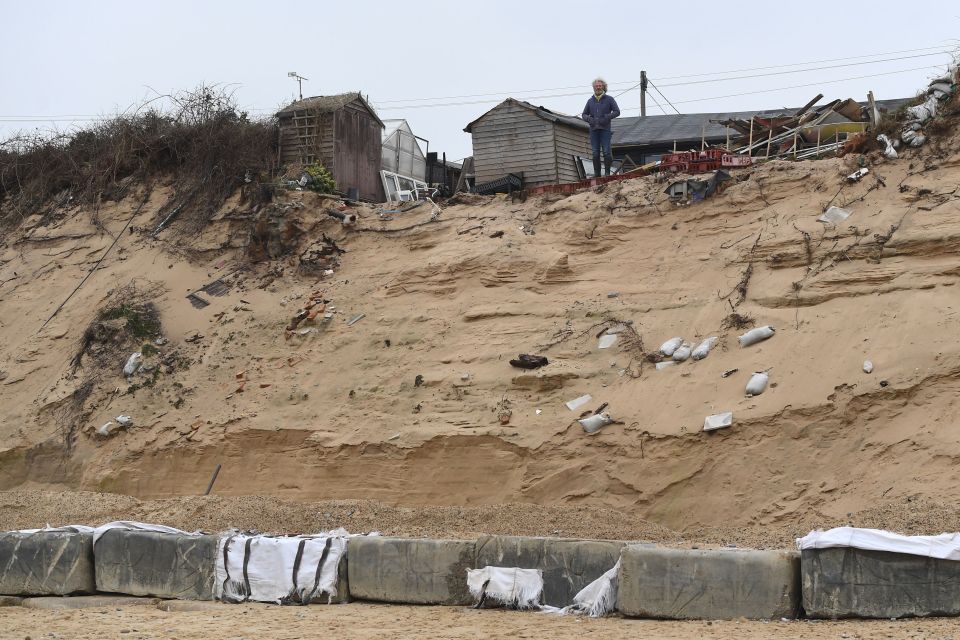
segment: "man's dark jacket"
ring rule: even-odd
[[[604,93],[599,100],[595,96],[591,96],[588,100],[582,114],[583,120],[590,124],[591,130],[609,130],[611,127],[611,120],[619,116],[620,112],[619,108],[614,98],[608,94]]]

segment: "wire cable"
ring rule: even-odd
[[[935,66],[925,66],[876,74],[872,74],[827,81],[822,81],[785,87],[744,92],[733,94],[703,98],[690,99],[676,102],[678,104],[685,104],[736,97],[781,91],[809,87],[814,87],[826,84],[831,84],[869,78],[891,75],[935,68],[940,68]],[[639,108],[631,108],[626,111],[635,111]]]
[[[648,77],[648,82],[664,99],[674,110],[680,116],[680,112],[674,105],[656,86]],[[652,94],[651,95],[652,98]]]

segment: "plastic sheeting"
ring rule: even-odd
[[[348,533],[341,528],[325,534],[284,537],[239,534],[225,535],[219,540],[215,574],[214,592],[216,599],[235,603],[248,601],[269,602],[283,604],[310,604],[326,593],[328,603],[337,596],[338,569],[341,557],[346,553]]]
[[[490,600],[506,606],[522,609],[540,608],[544,586],[542,571],[538,569],[528,569],[488,566],[481,569],[468,569],[467,574],[467,583],[471,594],[477,600],[477,606],[481,606],[485,601]]]
[[[795,541],[799,550],[839,547],[848,547],[866,550],[894,552],[948,560],[960,560],[960,533],[945,533],[934,536],[907,536],[883,530],[849,527],[838,527],[826,531],[816,530]]]

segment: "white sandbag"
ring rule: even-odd
[[[599,338],[598,349],[606,349],[610,347],[615,344],[618,338],[617,334],[605,334]]]
[[[678,363],[672,360],[668,360],[666,361],[658,362],[655,366],[657,370],[663,370],[672,367],[676,366]]]
[[[702,360],[708,356],[711,349],[716,345],[720,338],[713,336],[705,339],[694,348],[690,356],[696,361]]]
[[[134,352],[128,359],[124,367],[123,371],[126,376],[132,376],[140,367],[143,360],[142,352]]]
[[[836,224],[849,218],[852,212],[846,209],[835,206],[830,206],[821,216],[817,218],[817,221],[833,224]]]
[[[521,609],[540,608],[543,590],[543,578],[541,570],[488,566],[482,569],[467,569],[467,583],[471,594],[476,600],[478,605],[491,600],[505,606]]]
[[[603,427],[613,423],[613,419],[607,414],[595,414],[586,418],[578,420],[578,421],[586,433],[594,433]]]
[[[692,352],[692,346],[688,343],[683,343],[680,347],[675,350],[672,356],[672,359],[677,362],[683,362],[687,360],[690,356]]]
[[[744,334],[738,337],[738,341],[741,347],[747,347],[767,339],[774,335],[775,331],[774,327],[769,325],[758,327],[748,331]]]
[[[754,372],[746,386],[745,394],[749,397],[760,395],[765,391],[769,380],[769,375],[764,372]]]
[[[865,360],[863,364],[863,371],[868,374],[872,373],[874,366],[871,360]]]
[[[323,534],[289,537],[237,534],[224,536],[219,540],[216,564],[215,598],[229,602],[259,601],[281,604],[290,603],[308,604],[324,598],[329,604],[337,595],[338,569],[341,558],[346,551],[348,534],[343,528]]]
[[[909,127],[903,130],[901,134],[901,140],[905,143],[913,147],[918,147],[923,145],[927,139],[919,130]]]
[[[662,344],[659,350],[661,354],[668,357],[672,356],[677,349],[683,344],[683,337],[674,337]]]
[[[884,134],[880,134],[877,138],[877,141],[885,145],[885,149],[883,153],[886,158],[891,159],[896,159],[898,155],[894,147],[893,142],[889,137]]]
[[[934,117],[937,113],[938,101],[935,96],[931,96],[923,103],[906,109],[906,116],[908,120],[914,120],[923,123]]]
[[[703,431],[711,431],[732,426],[732,412],[725,412],[723,413],[711,415],[706,417],[704,423]]]
[[[591,400],[592,396],[589,394],[585,394],[565,403],[568,409],[572,411],[585,404]]]
[[[908,554],[948,560],[960,560],[960,533],[945,533],[934,536],[907,536],[883,530],[848,527],[839,527],[825,531],[819,530],[811,532],[805,536],[796,540],[798,549],[818,549],[838,547],[847,547],[868,550]]]

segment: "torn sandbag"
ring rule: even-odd
[[[590,617],[601,617],[613,612],[617,608],[618,592],[618,585],[621,561],[618,559],[614,567],[585,587],[574,596],[574,604],[563,609],[568,612],[585,614]]]
[[[702,360],[708,356],[710,351],[720,339],[716,335],[705,339],[698,344],[693,350],[690,356],[696,361]]]
[[[544,584],[541,570],[488,566],[482,569],[467,569],[467,583],[471,594],[476,600],[475,608],[480,608],[489,601],[515,609],[529,609],[540,608]]]
[[[281,537],[235,533],[223,536],[219,542],[216,561],[214,592],[216,599],[231,603],[252,601],[304,605],[312,603],[342,601],[347,594],[341,594],[340,560],[346,554],[348,533],[341,528],[324,534]]]
[[[896,159],[898,155],[892,140],[886,134],[881,134],[877,136],[877,141],[884,145],[885,149],[883,153],[886,158],[891,159]]]
[[[660,346],[659,351],[663,356],[671,357],[676,350],[683,344],[683,337],[673,337],[665,342]]]

